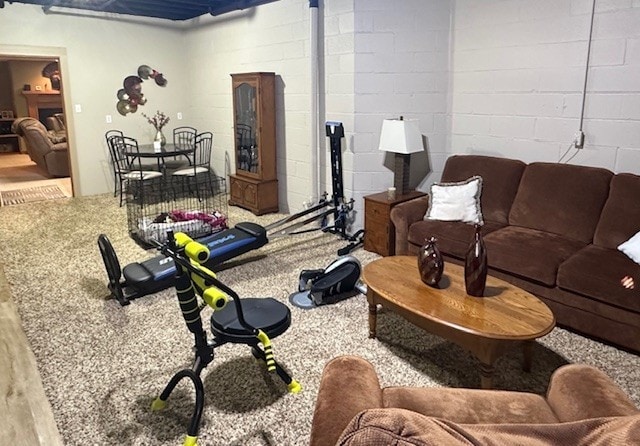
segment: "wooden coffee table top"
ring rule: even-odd
[[[444,272],[438,288],[430,287],[422,282],[418,271],[416,256],[391,256],[376,260],[366,265],[363,270],[363,279],[370,289],[385,300],[417,316],[454,329],[484,338],[512,340],[529,340],[538,338],[550,332],[555,325],[555,318],[551,311],[543,302],[533,295],[500,279],[487,275],[485,297],[473,297],[466,294],[464,282],[464,268],[446,261]]]

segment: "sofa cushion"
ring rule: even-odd
[[[488,263],[490,267],[549,286],[555,286],[557,273],[560,264],[584,247],[586,243],[570,239],[548,232],[514,226],[509,226],[490,233],[484,237],[487,253]]]
[[[640,176],[622,173],[614,176],[611,181],[609,195],[607,200],[603,208],[594,236],[594,244],[600,246],[608,248],[615,248],[640,230],[640,206],[638,206],[637,200],[640,195]]]
[[[463,181],[475,175],[481,176],[483,180],[481,200],[482,215],[485,220],[506,224],[508,220],[509,211],[517,191],[521,177],[526,165],[518,160],[475,155],[453,155],[447,159],[441,179],[443,183],[458,182]]]
[[[594,446],[639,444],[640,438],[640,415],[621,417],[595,418],[565,423],[537,424],[459,424],[451,421],[433,417],[428,417],[411,411],[395,409],[371,409],[360,413],[352,419],[336,444],[340,446],[402,446],[415,445],[423,446],[440,445],[463,446],[502,445],[547,446],[563,445],[568,446]]]
[[[409,227],[408,240],[411,244],[422,246],[428,238],[432,236],[436,237],[438,247],[442,253],[462,259],[464,258],[471,242],[474,240],[474,225],[457,222],[453,222],[430,220],[415,222]],[[485,235],[503,227],[504,224],[491,221],[486,221],[482,228],[482,234]]]
[[[383,391],[383,407],[405,409],[425,415],[443,418],[458,423],[553,423],[559,421],[543,397],[534,393],[493,390],[443,388],[435,387],[385,387]]]
[[[606,169],[553,163],[532,163],[527,166],[522,176],[519,188],[509,215],[509,224],[557,234],[571,239],[587,243],[591,242],[604,205],[609,193],[609,186],[613,174]]]
[[[621,279],[627,275],[632,277],[636,283],[640,283],[640,266],[631,260],[627,256],[616,249],[611,249],[593,245],[589,245],[580,250],[560,265],[558,272],[558,286],[563,289],[589,297],[606,303],[637,312],[640,312],[640,301],[637,290],[624,288],[621,283]]]

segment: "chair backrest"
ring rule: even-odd
[[[173,130],[173,141],[175,145],[184,147],[185,146],[189,146],[194,147],[197,134],[197,130],[195,128],[187,126],[181,126],[183,127],[178,127]]]
[[[122,173],[130,172],[134,170],[140,171],[142,170],[140,157],[127,155],[133,153],[139,153],[139,150],[137,142],[134,138],[124,136],[114,135],[109,138],[109,141],[112,148],[112,156],[114,156],[114,165],[116,165],[118,170]]]
[[[203,132],[205,133],[198,134],[195,139],[195,146],[194,161],[193,163],[195,167],[204,167],[208,169],[210,168],[210,162],[212,147],[212,140],[213,136],[211,132]]]

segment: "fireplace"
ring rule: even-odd
[[[46,123],[46,118],[56,113],[62,113],[63,109],[61,95],[59,91],[21,91],[27,101],[28,113],[29,117],[37,119],[44,124]]]

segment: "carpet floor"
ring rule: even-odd
[[[151,251],[144,251],[127,236],[126,209],[117,207],[117,200],[108,195],[38,202],[31,205],[0,209],[0,249],[11,294],[16,303],[60,431],[66,445],[174,445],[182,443],[193,407],[193,390],[186,381],[176,387],[164,412],[150,412],[150,404],[175,372],[192,364],[192,339],[182,318],[172,289],[135,300],[126,308],[107,298],[106,275],[96,242],[99,233],[107,233],[123,265],[156,255]],[[289,394],[280,380],[264,371],[245,346],[228,344],[216,349],[216,358],[203,373],[206,398],[198,444],[249,446],[307,444],[322,367],[329,359],[342,354],[357,354],[375,363],[383,385],[479,387],[477,362],[461,348],[416,328],[395,315],[382,311],[378,319],[378,339],[368,339],[366,297],[359,295],[333,305],[307,310],[292,307],[292,327],[273,341],[275,358],[304,386],[300,394]],[[640,357],[556,327],[534,346],[532,372],[521,371],[522,352],[516,350],[497,361],[494,382],[496,388],[544,393],[550,374],[562,364],[580,362],[601,367],[640,405]],[[233,262],[234,267],[219,272],[219,278],[242,296],[272,296],[288,304],[288,295],[296,290],[300,269],[323,268],[336,258],[336,250],[346,244],[332,234],[313,233],[277,239]],[[281,216],[257,217],[236,207],[229,207],[230,224],[252,220],[266,225]],[[379,257],[359,248],[353,254],[364,264]],[[211,312],[203,310],[205,321]]]

